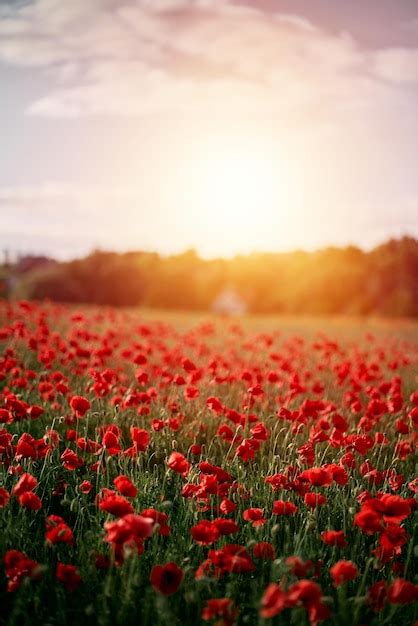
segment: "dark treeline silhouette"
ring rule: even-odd
[[[133,252],[123,254],[97,251],[84,258],[62,263],[52,262],[20,272],[15,267],[3,268],[3,289],[5,296],[38,299],[47,298],[61,302],[103,304],[117,306],[141,306],[175,309],[206,310],[211,309],[215,300],[226,291],[233,292],[245,305],[248,311],[253,313],[387,315],[392,316],[418,316],[418,241],[408,236],[398,240],[391,240],[369,252],[353,247],[340,248],[332,247],[309,253],[301,251],[273,254],[253,254],[229,259],[202,260],[194,251],[164,258],[155,253]]]

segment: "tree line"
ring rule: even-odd
[[[410,237],[391,240],[367,252],[353,246],[342,248],[330,247],[314,252],[297,251],[289,253],[258,253],[226,259],[203,260],[192,250],[184,253],[165,257],[155,253],[143,252],[122,253],[95,251],[83,258],[65,262],[33,263],[29,270],[19,273],[17,266],[2,267],[2,282],[3,296],[42,300],[46,298],[62,302],[122,306],[140,306],[187,310],[210,310],[218,295],[226,290],[233,290],[244,302],[248,311],[253,313],[378,315],[399,316],[418,316],[418,241]]]

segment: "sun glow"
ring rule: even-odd
[[[257,233],[266,229],[266,223],[275,226],[283,215],[286,203],[285,181],[281,176],[285,172],[278,167],[277,159],[265,152],[250,150],[219,150],[215,153],[209,153],[201,167],[197,184],[198,204],[201,208],[203,221],[208,228],[208,233],[217,233],[221,237],[228,237],[228,244],[224,252],[231,254],[240,251],[255,249],[257,245]]]

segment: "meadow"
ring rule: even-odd
[[[418,621],[417,460],[418,404],[418,323],[406,320],[262,317],[228,318],[172,313],[3,301],[0,307],[0,624],[55,626],[77,624],[166,626],[207,624],[221,626],[336,625],[340,626],[385,625],[413,626]]]

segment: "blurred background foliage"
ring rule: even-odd
[[[391,240],[368,252],[355,247],[338,248],[332,247],[313,252],[294,251],[290,253],[264,254],[258,253],[226,259],[204,260],[192,250],[174,256],[161,256],[155,253],[143,252],[122,253],[95,251],[86,257],[68,262],[59,262],[43,257],[25,256],[12,263],[6,260],[0,268],[0,294],[6,298],[49,299],[62,302],[122,306],[142,306],[158,308],[188,310],[210,310],[221,294],[228,292],[239,298],[249,313],[376,315],[393,316],[418,316],[418,241],[409,237]]]

